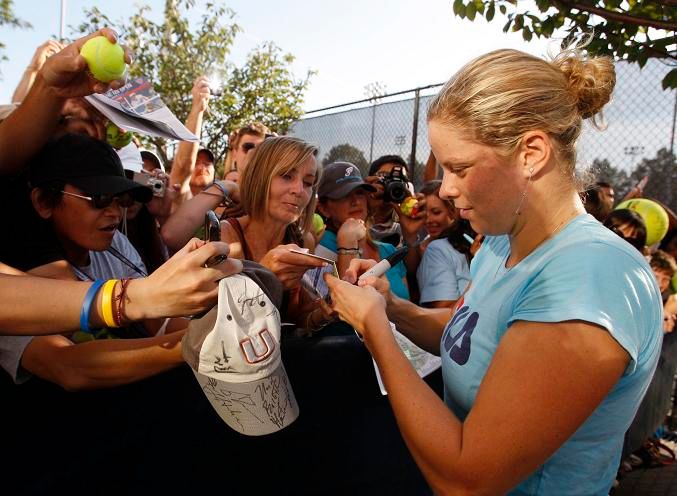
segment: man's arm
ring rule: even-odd
[[[437,178],[438,170],[437,161],[434,155],[431,150],[425,166],[423,177],[424,181],[425,182],[433,180]]]
[[[209,210],[215,210],[224,200],[222,188],[226,191],[227,195],[236,202],[239,202],[239,186],[231,181],[217,181],[218,185],[214,184],[205,189],[202,193],[197,195],[180,205],[176,211],[170,215],[162,226],[161,231],[162,239],[170,250],[178,250],[187,243],[204,221],[205,213]]]
[[[65,47],[56,40],[48,40],[37,48],[29,64],[26,68],[24,72],[21,80],[17,86],[12,97],[12,103],[21,103],[24,99],[32,86],[39,71],[49,57],[57,53]]]
[[[123,86],[123,81],[114,81],[109,84],[100,82],[88,76],[86,60],[78,53],[83,44],[92,37],[103,35],[115,43],[118,38],[111,29],[104,28],[74,42],[47,60],[37,75],[34,83],[22,104],[4,121],[0,125],[0,174],[10,174],[18,172],[28,159],[37,153],[52,135],[58,123],[62,106],[67,98],[83,96],[96,92],[102,93],[111,88]],[[131,62],[131,55],[126,51],[126,61]]]
[[[180,141],[170,174],[170,184],[180,184],[180,189],[174,200],[174,208],[176,208],[185,201],[191,198],[191,194],[189,184],[190,178],[195,167],[199,146],[199,142]],[[195,81],[192,90],[192,107],[184,126],[199,138],[200,138],[204,113],[207,110],[210,93],[209,86],[209,82],[206,76],[200,76]]]

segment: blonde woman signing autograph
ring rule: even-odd
[[[402,435],[424,476],[437,494],[607,495],[616,475],[624,434],[647,387],[657,361],[661,342],[661,297],[648,265],[636,251],[586,213],[579,199],[574,178],[575,144],[583,119],[594,117],[609,100],[616,79],[610,59],[585,57],[577,50],[567,50],[550,62],[517,51],[501,50],[475,59],[451,79],[432,102],[427,116],[431,149],[445,171],[440,197],[453,200],[462,217],[487,238],[471,265],[472,282],[450,316],[448,309],[423,309],[390,294],[386,278],[368,278],[357,286],[350,284],[374,262],[354,259],[343,281],[328,277],[335,311],[359,331],[381,370]],[[442,357],[445,398],[442,402],[418,376],[396,344],[387,319],[420,346]]]

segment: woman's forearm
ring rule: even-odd
[[[75,391],[113,387],[141,380],[172,368],[183,363],[180,343],[184,332],[180,331],[172,334],[149,338],[135,339],[104,339],[77,344],[67,343],[66,337],[58,336],[36,337],[26,349],[22,358],[22,367],[33,374],[56,383],[68,390]]]

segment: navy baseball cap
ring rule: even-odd
[[[322,177],[318,187],[318,198],[340,199],[346,197],[354,190],[358,188],[362,188],[370,192],[375,192],[376,188],[363,180],[359,168],[354,164],[347,162],[335,162],[325,166],[322,173]]]

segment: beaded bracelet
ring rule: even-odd
[[[91,333],[92,331],[89,326],[89,317],[92,305],[94,302],[99,289],[106,281],[97,278],[93,283],[88,290],[83,301],[80,316],[80,327],[83,332]]]
[[[131,279],[123,279],[121,282],[121,287],[119,295],[115,299],[117,306],[115,314],[115,318],[117,326],[122,326],[124,313],[125,300],[127,289]]]

